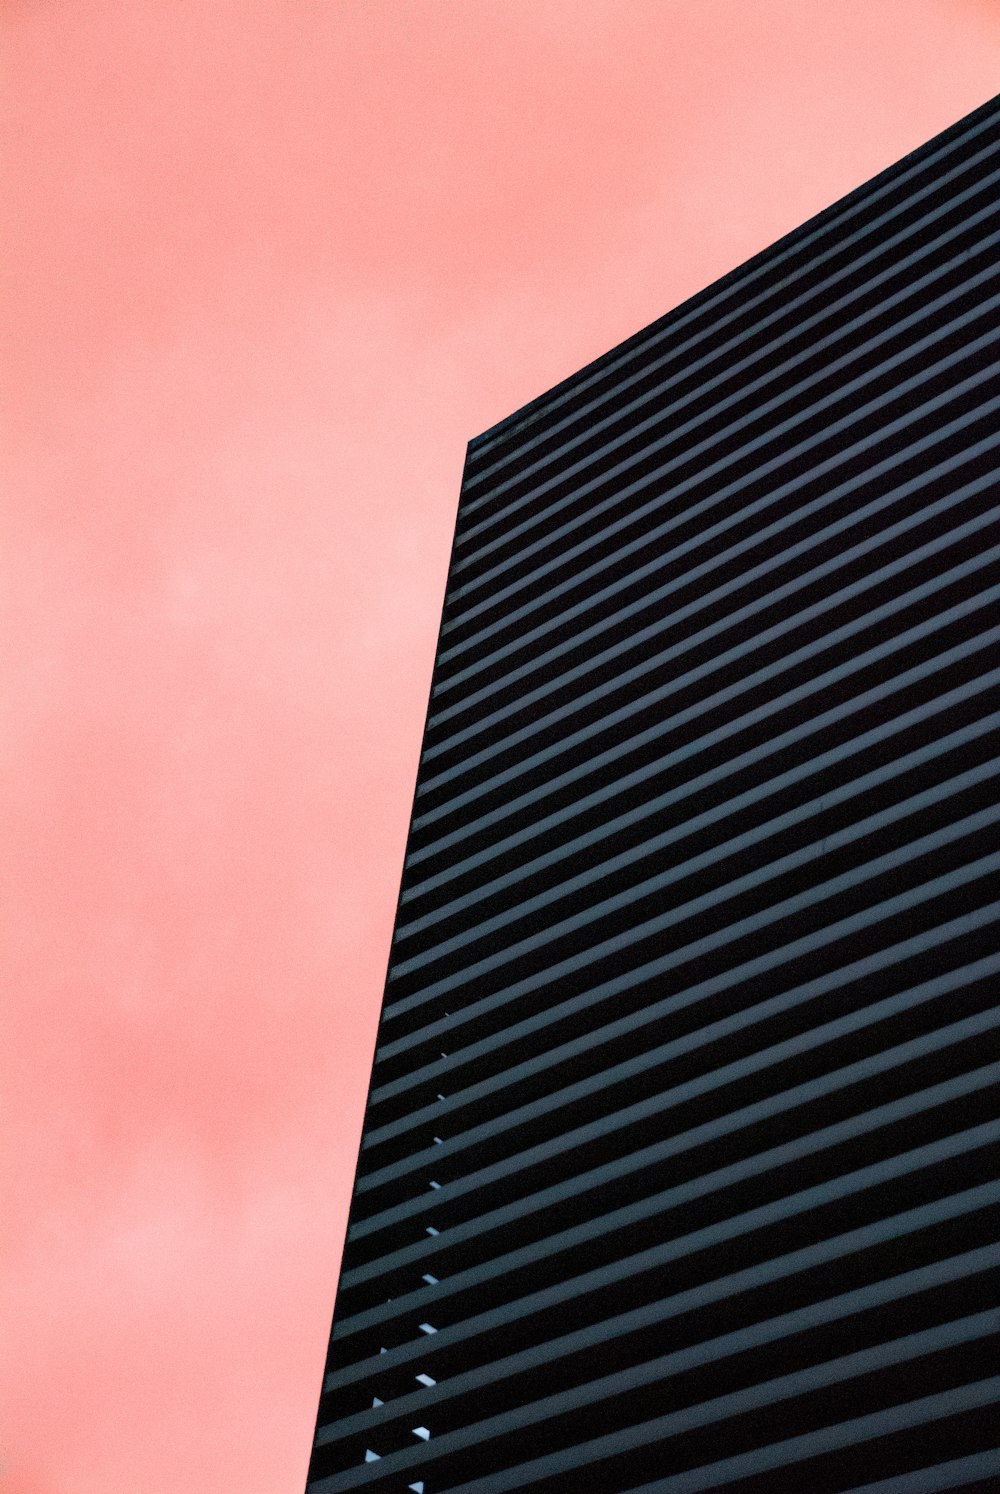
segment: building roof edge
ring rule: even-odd
[[[613,346],[468,441],[467,454],[470,458],[499,438],[533,422],[551,401],[581,380],[630,352],[681,315],[694,309],[699,303],[739,280],[755,268],[820,228],[831,219],[904,170],[907,166],[932,153],[950,140],[960,135],[980,120],[1000,111],[999,93],[932,137],[762,249],[684,300],[664,314]]]

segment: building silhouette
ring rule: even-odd
[[[1000,1488],[997,1188],[1000,940],[997,726],[1000,721],[1000,100],[994,101],[469,445],[387,983],[308,1489],[570,1494],[729,1489],[744,1494],[896,1494]]]

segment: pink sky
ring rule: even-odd
[[[367,1082],[466,441],[1000,90],[1000,8],[991,0],[123,0],[4,0],[2,216],[4,221],[0,693],[0,1170],[0,1426],[3,1494],[302,1494]]]

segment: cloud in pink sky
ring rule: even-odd
[[[302,1494],[366,1088],[466,441],[986,100],[1000,80],[1000,16],[985,0],[629,0],[10,0],[4,5],[2,399],[4,460],[0,539],[0,915],[2,1171],[0,1415],[3,1494]]]

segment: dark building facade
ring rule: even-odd
[[[308,1490],[590,1494],[727,1489],[744,1494],[898,1494],[1000,1488],[999,1191],[1000,808],[997,728],[1000,718],[1000,101],[993,102],[469,446],[389,970]]]

